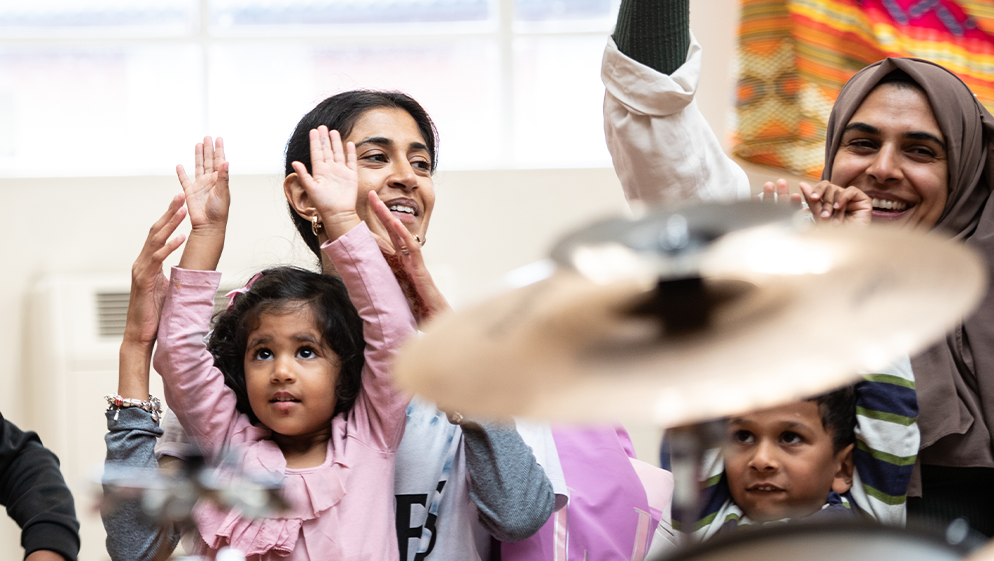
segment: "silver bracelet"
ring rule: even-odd
[[[158,424],[161,412],[161,400],[149,394],[147,401],[130,398],[124,398],[117,394],[104,396],[108,403],[108,410],[112,410],[116,411],[114,421],[118,420],[120,410],[125,408],[138,407],[152,414],[152,420]]]

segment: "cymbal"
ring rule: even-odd
[[[459,313],[442,316],[425,328],[426,335],[407,344],[395,361],[394,376],[400,387],[435,401],[440,408],[483,418],[501,418],[512,415],[571,422],[620,422],[675,426],[767,407],[818,394],[856,380],[856,371],[874,371],[939,339],[973,309],[987,288],[982,260],[963,245],[934,234],[889,227],[848,228],[802,227],[776,216],[754,227],[723,233],[703,244],[688,243],[694,262],[678,271],[625,253],[642,251],[628,243],[614,243],[620,237],[609,233],[598,240],[557,247],[558,268],[548,278],[502,294]],[[682,302],[679,284],[696,284],[707,303],[705,315],[683,326],[679,315],[653,312],[661,300]],[[597,267],[576,265],[576,250],[591,249],[608,274],[597,275]],[[679,290],[661,295],[661,289],[676,284]]]

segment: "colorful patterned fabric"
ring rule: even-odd
[[[862,67],[888,56],[908,56],[931,60],[958,74],[990,111],[994,109],[994,3],[989,0],[742,0],[739,40],[736,125],[732,140],[732,153],[748,161],[818,178],[823,167],[825,128],[832,105],[844,83]]]

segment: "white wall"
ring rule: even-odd
[[[0,409],[7,418],[28,429],[33,412],[26,409],[25,356],[46,352],[45,342],[25,340],[27,296],[33,284],[46,275],[57,273],[128,273],[149,229],[179,186],[171,177],[40,179],[0,179],[0,199],[3,203],[0,236],[4,241],[4,275],[0,276],[0,388]],[[486,292],[504,272],[542,257],[553,241],[563,232],[598,217],[625,212],[627,207],[612,169],[440,172],[435,180],[438,201],[424,253],[444,289],[458,306]],[[228,243],[219,269],[239,279],[247,278],[249,272],[278,263],[310,264],[309,255],[288,220],[278,176],[235,176],[232,181],[233,198]],[[705,68],[697,103],[722,140],[732,94],[730,68],[737,18],[736,0],[692,0],[692,28],[705,49]],[[13,523],[0,515],[0,559],[19,559],[18,532]],[[653,429],[632,430],[641,456],[652,462],[659,434]],[[74,402],[75,416],[102,416],[103,402]],[[90,497],[77,497],[77,512],[99,528],[90,508]],[[102,545],[91,540],[83,545],[88,560],[101,558]],[[754,186],[775,176],[758,168],[748,167]],[[100,388],[100,393],[113,393],[117,387]],[[457,138],[445,137],[447,142],[460,142]]]

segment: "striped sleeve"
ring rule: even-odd
[[[711,449],[706,451],[700,475],[702,511],[692,533],[694,541],[704,541],[716,535],[728,526],[734,528],[744,516],[741,510],[732,500],[725,472],[721,449]]]
[[[857,409],[856,446],[853,453],[854,467],[854,483],[851,493],[858,508],[882,523],[903,526],[906,521],[906,494],[919,446],[920,436],[917,424],[918,409],[914,378],[909,358],[905,357],[880,373],[864,374],[864,380],[856,385]]]

